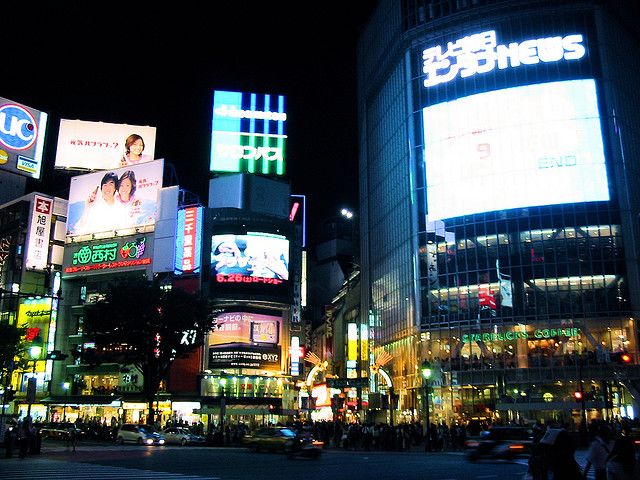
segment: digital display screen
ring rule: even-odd
[[[287,282],[289,278],[289,240],[283,236],[274,234],[255,232],[249,232],[245,234],[225,234],[212,236],[211,271],[214,283],[241,284],[256,284],[268,286],[273,285],[280,285]]]
[[[605,201],[610,200],[595,80],[588,79],[545,83],[504,89],[469,96],[423,108],[423,119],[428,210],[428,220],[432,221],[485,212],[533,206],[551,205],[578,202]]]
[[[285,97],[281,95],[276,95],[223,91],[215,91],[213,101],[211,154],[210,161],[210,172],[241,172],[274,175],[285,175],[286,118]]]

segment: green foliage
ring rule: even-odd
[[[26,341],[25,343],[26,328],[22,328],[6,323],[0,323],[0,376],[3,380],[2,385],[11,371],[16,369],[25,368],[26,358],[25,352],[26,350]]]
[[[161,381],[166,378],[171,364],[176,358],[183,357],[203,345],[206,335],[216,324],[205,299],[176,288],[164,291],[159,284],[141,279],[128,279],[110,285],[104,299],[92,304],[85,305],[84,330],[88,339],[95,342],[95,351],[83,356],[83,363],[118,363],[135,365],[144,375],[144,392],[149,402],[155,397]],[[183,342],[187,337],[190,342]]]

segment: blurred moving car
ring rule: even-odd
[[[119,429],[116,435],[116,443],[121,445],[125,443],[133,443],[141,445],[165,445],[165,437],[152,426],[148,425],[130,424],[123,424]]]
[[[202,435],[198,435],[191,432],[188,428],[182,427],[170,427],[163,430],[162,433],[164,435],[166,444],[179,444],[184,446],[189,445],[206,445],[206,438]]]
[[[533,441],[533,431],[531,428],[518,426],[495,426],[486,431],[482,432],[478,438],[474,438],[468,439],[465,443],[465,451],[468,460],[473,462],[482,459],[504,459],[509,460],[521,456],[530,454]]]
[[[291,456],[301,456],[313,458],[318,458],[322,451],[323,443],[316,440],[308,433],[303,434],[299,434],[291,428],[279,426],[262,427],[252,434],[243,436],[243,443],[246,447],[255,452],[262,451],[271,451],[287,453]]]

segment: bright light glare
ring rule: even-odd
[[[342,209],[341,210],[341,215],[348,219],[350,219],[354,216],[353,212],[345,208],[344,208]]]

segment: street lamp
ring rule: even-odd
[[[431,364],[426,360],[422,362],[422,371],[424,391],[424,401],[423,401],[425,408],[425,451],[428,452],[430,451],[430,424],[429,401],[429,393],[428,382],[432,373]]]
[[[36,337],[33,341],[31,346],[28,349],[28,353],[30,358],[33,362],[32,376],[28,379],[27,390],[27,400],[28,402],[27,417],[29,417],[31,412],[32,403],[35,402],[35,396],[37,383],[36,374],[36,370],[37,362],[41,355],[43,347],[42,346],[42,342],[40,338]]]

